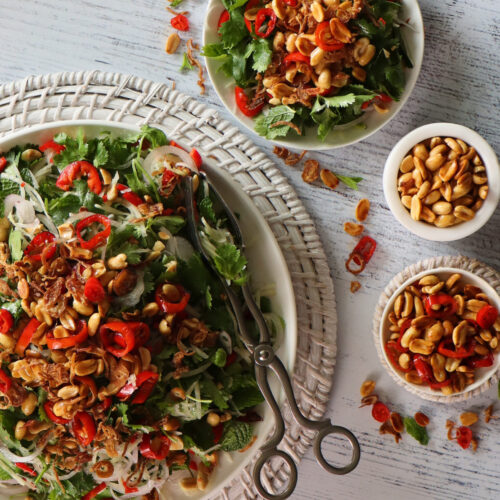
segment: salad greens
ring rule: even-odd
[[[9,386],[3,397],[7,403],[0,411],[0,482],[14,480],[28,490],[33,500],[75,500],[104,484],[95,498],[119,497],[135,491],[139,497],[161,487],[172,472],[193,470],[201,463],[211,472],[215,452],[240,450],[251,444],[259,417],[254,408],[263,401],[247,351],[239,339],[236,323],[219,278],[207,267],[188,239],[181,176],[195,174],[196,166],[187,152],[169,143],[162,131],[144,125],[138,134],[117,137],[105,132],[88,139],[81,129],[75,136],[61,133],[45,144],[17,146],[5,154],[7,165],[0,175],[0,211],[9,233],[0,253],[3,285],[0,299],[2,320],[7,326],[0,337],[2,360],[1,376]],[[202,180],[196,193],[202,243],[217,269],[239,295],[249,276],[246,260],[227,228],[226,218]],[[87,398],[64,410],[58,390],[70,382],[69,363],[55,362],[61,355],[89,361],[102,357],[110,368],[84,376]],[[47,300],[52,329],[40,340],[36,335],[26,336],[27,325],[38,318],[28,318],[22,300],[7,292],[19,289],[18,268],[24,269],[31,300]],[[80,333],[70,332],[61,340],[50,332],[62,327],[61,313],[55,311],[51,301],[58,299],[64,305],[82,303],[90,310],[74,309]],[[278,336],[283,321],[271,311],[269,297],[259,297],[271,330]],[[31,365],[34,359],[52,375],[31,380],[18,367]],[[36,401],[34,409],[25,414],[13,401],[16,393]],[[45,425],[38,435],[18,434],[19,422],[28,429],[31,421]],[[27,342],[23,347],[19,338],[7,349],[6,339],[17,326]],[[89,335],[90,311],[100,311],[100,327]],[[114,472],[105,479],[98,475],[97,463],[109,462]],[[54,300],[53,279],[65,283]],[[127,267],[111,268],[112,259],[124,259]],[[64,449],[65,439],[77,443],[77,448]],[[104,273],[94,277],[92,269],[104,269]],[[77,425],[86,426],[83,439]],[[110,328],[121,332],[108,337]]]

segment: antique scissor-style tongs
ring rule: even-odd
[[[334,425],[329,420],[315,421],[306,418],[298,408],[288,374],[283,364],[274,352],[268,327],[262,313],[254,300],[248,284],[242,284],[243,298],[259,329],[260,337],[257,343],[248,330],[240,300],[226,280],[217,271],[211,259],[202,246],[194,210],[194,200],[193,177],[187,176],[183,181],[187,213],[188,227],[192,243],[206,263],[219,278],[224,288],[233,310],[242,340],[253,358],[257,383],[267,403],[273,411],[275,420],[275,428],[267,443],[260,448],[261,453],[255,464],[253,471],[253,480],[260,495],[267,499],[281,500],[289,497],[295,488],[297,480],[297,467],[290,455],[277,447],[284,437],[285,425],[279,406],[268,382],[267,369],[271,369],[276,375],[284,391],[294,418],[303,427],[317,432],[313,444],[314,453],[319,464],[327,471],[334,474],[347,474],[357,466],[360,458],[360,448],[356,437],[346,428]],[[261,477],[262,468],[272,457],[279,457],[287,463],[290,469],[289,479],[284,490],[276,494],[271,493],[264,488]],[[327,462],[322,453],[321,445],[325,436],[334,434],[341,435],[351,443],[352,454],[350,463],[342,467],[336,467]],[[223,198],[208,180],[205,174],[200,173],[199,177],[208,183],[211,191],[225,211],[230,228],[236,244],[241,250],[245,248],[239,224],[234,214]]]

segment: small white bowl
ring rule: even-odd
[[[433,123],[417,128],[402,138],[393,148],[386,161],[383,176],[383,186],[385,198],[392,213],[400,223],[413,233],[425,239],[436,241],[455,241],[466,237],[477,231],[487,222],[494,212],[499,202],[500,196],[500,167],[496,154],[489,144],[476,132],[464,126],[451,123]],[[461,139],[469,145],[474,147],[482,159],[487,172],[489,192],[485,201],[472,220],[460,223],[451,227],[439,228],[423,221],[416,221],[411,218],[410,213],[402,204],[397,187],[397,180],[400,165],[403,159],[416,144],[425,140],[436,136],[457,138]]]
[[[448,396],[437,390],[433,390],[428,386],[413,384],[406,380],[403,373],[396,370],[387,356],[384,347],[386,342],[389,338],[390,333],[389,328],[390,324],[388,317],[393,308],[395,300],[406,287],[426,275],[435,274],[444,279],[455,273],[461,274],[465,283],[477,286],[486,294],[496,308],[500,310],[500,297],[496,291],[486,280],[471,272],[463,269],[452,267],[439,267],[432,269],[426,269],[410,277],[391,295],[384,308],[380,321],[378,341],[380,346],[379,352],[385,361],[384,365],[391,376],[399,385],[425,399],[429,399],[440,402],[455,402],[468,396],[477,395],[490,387],[489,381],[500,368],[500,354],[495,354],[494,364],[490,367],[477,369],[475,373],[476,379],[474,383],[465,388],[465,390]]]
[[[414,68],[405,68],[406,83],[404,91],[399,101],[391,103],[389,111],[383,114],[373,111],[365,113],[359,118],[348,124],[336,126],[323,142],[318,138],[315,127],[308,127],[301,137],[283,138],[271,142],[290,148],[313,150],[327,150],[349,145],[365,139],[387,124],[401,109],[409,97],[416,83],[421,68],[424,52],[424,26],[418,0],[401,0],[402,7],[400,18],[409,21],[400,28]],[[220,71],[221,61],[213,58],[205,58],[208,75],[218,96],[227,109],[239,123],[254,133],[255,120],[245,116],[238,110],[234,95],[235,81]],[[203,44],[221,42],[217,32],[218,20],[225,7],[221,0],[209,0],[203,30]]]

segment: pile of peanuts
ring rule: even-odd
[[[402,204],[410,211],[412,219],[425,222],[438,227],[449,227],[473,219],[476,213],[481,207],[488,194],[488,180],[486,170],[482,160],[474,148],[460,139],[438,137],[434,137],[413,146],[401,163],[397,183]]]
[[[474,382],[477,368],[493,365],[493,355],[500,350],[500,320],[499,316],[489,328],[481,327],[478,322],[478,312],[485,307],[491,307],[491,301],[479,287],[464,283],[459,273],[454,273],[445,278],[432,274],[427,275],[408,286],[395,300],[392,311],[388,315],[389,326],[386,336],[385,350],[394,368],[404,373],[405,380],[413,384],[428,384],[432,389],[439,390],[446,395],[461,391]],[[456,310],[448,312],[434,298],[445,298]],[[465,356],[466,349],[471,350]]]

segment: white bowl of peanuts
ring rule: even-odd
[[[450,123],[433,123],[417,128],[402,138],[393,149],[387,159],[384,170],[383,183],[385,198],[392,213],[401,224],[415,234],[425,239],[437,241],[453,241],[467,237],[482,227],[494,213],[500,199],[500,168],[495,152],[481,136],[467,127]]]
[[[380,349],[390,374],[398,383],[419,396],[444,402],[453,400],[467,392],[471,396],[481,392],[491,386],[488,382],[500,368],[500,318],[498,314],[500,307],[500,297],[494,288],[483,278],[467,270],[450,267],[441,267],[422,271],[406,280],[389,298],[382,313],[379,332]]]

